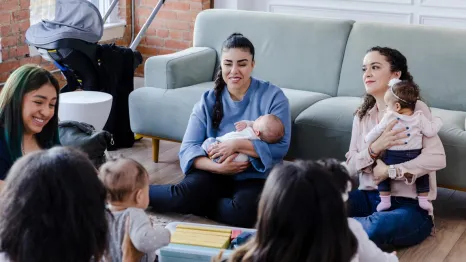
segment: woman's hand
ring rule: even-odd
[[[222,163],[230,156],[237,152],[236,143],[235,145],[235,140],[229,140],[221,143],[217,143],[213,145],[208,154],[210,159],[214,159],[219,158],[218,163]]]
[[[370,149],[376,154],[378,155],[379,154],[383,151],[393,146],[406,144],[405,143],[403,139],[408,137],[408,135],[402,132],[406,131],[407,130],[402,128],[400,129],[392,130],[395,125],[396,125],[398,121],[397,120],[393,120],[386,128],[383,133],[379,136],[379,138],[370,145]]]
[[[250,162],[249,161],[245,162],[235,162],[233,161],[236,157],[239,154],[235,153],[226,158],[224,162],[218,164],[218,169],[214,172],[220,174],[229,175],[236,174],[244,171],[250,166]]]
[[[379,159],[376,161],[376,165],[373,169],[374,181],[376,184],[377,185],[388,178],[388,167],[384,162]]]
[[[122,261],[127,262],[139,262],[143,256],[145,254],[135,248],[131,240],[129,235],[130,229],[130,220],[129,215],[126,219],[125,224],[125,232],[121,248],[122,250]]]

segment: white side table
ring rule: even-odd
[[[59,94],[59,111],[58,113],[59,121],[67,121],[65,120],[83,122],[92,125],[98,131],[102,130],[108,119],[111,109],[113,97],[108,93],[93,91],[74,91]]]

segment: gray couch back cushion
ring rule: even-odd
[[[215,48],[220,57],[221,46],[226,38],[235,31],[241,33],[251,40],[256,50],[256,66],[252,75],[273,83],[280,87],[293,89],[319,92],[334,96],[337,94],[337,90],[343,56],[347,40],[353,21],[345,20],[319,19],[278,14],[247,11],[238,11],[214,9],[201,12],[197,17],[194,29],[194,46]]]
[[[466,111],[466,30],[429,27],[425,26],[386,24],[359,22],[354,24],[348,40],[343,63],[338,92],[338,96],[361,96],[365,93],[362,77],[362,62],[366,51],[373,46],[385,46],[397,49],[407,57],[408,68],[421,90],[421,95],[430,106],[452,110]]]

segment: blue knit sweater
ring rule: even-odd
[[[233,101],[226,87],[223,89],[222,98],[222,102],[224,115],[218,129],[212,128],[212,113],[215,102],[215,95],[213,89],[205,92],[199,102],[195,104],[183,139],[179,155],[182,171],[186,174],[191,170],[194,159],[199,156],[208,156],[201,147],[204,140],[210,137],[218,137],[235,130],[234,123],[243,120],[255,120],[260,116],[266,114],[273,114],[280,118],[285,128],[285,134],[283,138],[279,143],[273,144],[268,144],[260,140],[253,140],[252,142],[255,150],[260,158],[250,158],[252,166],[243,172],[235,175],[235,178],[239,180],[250,178],[266,178],[272,167],[277,163],[281,162],[289,149],[291,132],[291,114],[288,100],[280,88],[269,83],[252,77],[251,84],[245,95],[241,101]]]

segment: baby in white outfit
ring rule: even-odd
[[[382,161],[393,169],[394,165],[409,161],[421,154],[423,137],[431,137],[436,135],[442,126],[442,122],[440,118],[433,116],[431,121],[424,115],[422,111],[414,111],[417,100],[419,100],[419,89],[416,84],[411,81],[402,81],[398,79],[393,79],[389,82],[390,88],[386,93],[384,99],[387,106],[387,109],[381,121],[366,135],[365,140],[369,145],[376,140],[393,120],[399,120],[393,129],[403,128],[407,130],[408,134],[404,144],[393,146],[384,152],[382,157]],[[420,207],[426,210],[431,214],[433,211],[433,207],[427,197],[430,190],[429,175],[425,175],[417,177],[415,182],[418,195],[418,199]],[[391,206],[390,180],[395,178],[393,176],[379,183],[378,188],[380,193],[381,201],[377,207],[377,211],[383,211],[389,209]]]
[[[209,153],[213,145],[230,140],[242,139],[255,140],[259,139],[267,143],[271,144],[279,142],[284,137],[284,126],[280,119],[277,116],[270,114],[262,115],[254,121],[245,120],[235,123],[236,130],[219,137],[213,138],[212,137],[207,139],[203,142],[202,147],[207,153]],[[248,156],[240,152],[234,160],[236,162],[244,162],[248,161]],[[218,159],[213,159],[214,163],[218,161]]]

